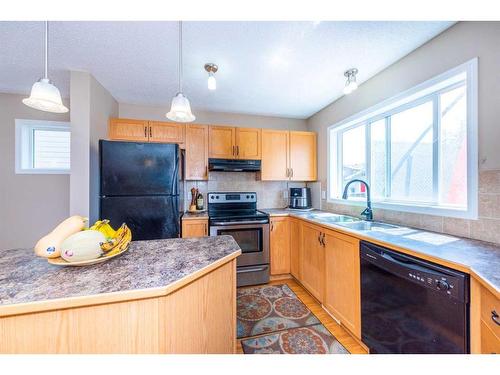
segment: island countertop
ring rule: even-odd
[[[357,230],[336,224],[332,217],[338,215],[334,213],[320,210],[304,211],[285,209],[261,209],[271,216],[288,216],[297,218],[354,236],[360,239],[369,241],[401,251],[417,257],[423,257],[435,262],[473,275],[496,296],[500,296],[500,246],[491,243],[465,238],[456,237],[451,235],[426,231],[401,225],[394,225],[394,228],[381,230]]]
[[[21,249],[0,251],[0,316],[104,303],[166,295],[237,257],[242,252],[235,240],[230,236],[217,236],[187,239],[172,239],[131,242],[128,252],[107,262],[85,267],[62,267],[49,264],[46,259],[35,256],[32,249]]]

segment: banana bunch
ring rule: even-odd
[[[103,257],[111,256],[121,252],[125,250],[128,246],[131,241],[132,237],[131,231],[124,222],[119,229],[115,231],[115,236],[106,242],[101,244],[101,248],[104,252]]]
[[[103,220],[99,220],[94,223],[89,229],[90,230],[96,230],[102,233],[106,238],[108,240],[112,239],[116,237],[116,232],[111,226],[109,223],[109,220],[105,219]]]

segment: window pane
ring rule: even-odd
[[[383,199],[386,195],[386,131],[385,127],[386,122],[385,118],[375,122],[370,125],[371,151],[371,169],[370,173],[371,185],[373,197]]]
[[[417,106],[394,115],[391,118],[391,198],[396,200],[433,202],[433,105],[431,101]]]
[[[467,171],[466,106],[466,85],[444,93],[440,95],[441,118],[440,139],[440,148],[439,199],[441,203],[449,205],[466,206],[467,202]]]
[[[33,167],[36,169],[45,169],[66,170],[70,169],[70,131],[42,130],[35,129],[33,132]]]
[[[365,130],[365,126],[358,126],[342,133],[342,159],[343,163],[342,168],[342,190],[349,181],[356,178],[362,179],[366,179],[366,163]],[[366,186],[356,183],[349,186],[349,197],[359,197],[364,196]]]

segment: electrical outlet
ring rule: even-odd
[[[283,200],[284,198],[285,200],[288,199],[288,189],[286,189],[282,191]]]
[[[322,190],[321,193],[321,197],[324,201],[327,197],[327,192],[324,190]]]

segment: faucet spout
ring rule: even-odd
[[[347,199],[348,197],[348,187],[353,183],[358,182],[366,186],[367,208],[366,206],[365,210],[360,214],[365,217],[367,221],[372,221],[373,219],[373,213],[371,205],[371,201],[370,190],[369,184],[365,181],[360,179],[354,179],[350,181],[349,181],[346,185],[343,192],[342,199]]]

